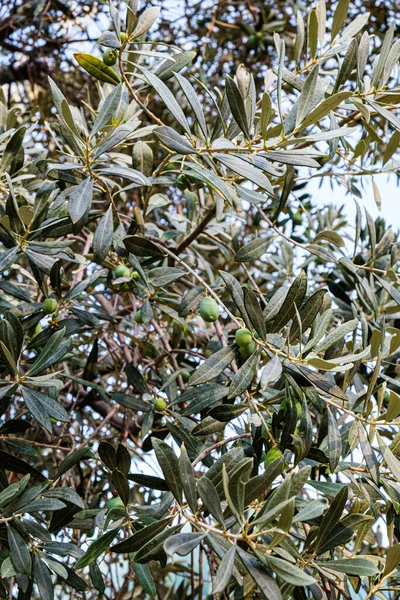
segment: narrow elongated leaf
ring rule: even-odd
[[[319,67],[318,62],[312,69],[305,82],[302,89],[300,96],[298,100],[296,122],[296,128],[301,124],[309,109],[310,104],[315,92],[315,89],[317,84],[319,71]]]
[[[342,64],[336,79],[334,89],[335,94],[340,88],[350,77],[352,72],[356,65],[357,59],[358,41],[354,38],[350,43],[346,53],[343,60]]]
[[[127,236],[123,241],[123,243],[129,252],[136,256],[143,257],[153,257],[160,258],[164,256],[162,250],[155,244],[149,240],[144,237],[140,236]]]
[[[64,422],[69,422],[69,416],[65,409],[55,400],[49,396],[35,390],[23,386],[21,389],[23,397],[28,409],[34,418],[49,431],[52,432],[52,427],[51,418]]]
[[[116,544],[109,549],[113,552],[126,553],[135,552],[150,541],[160,533],[166,529],[171,522],[171,518],[169,516],[168,518],[155,522],[141,529],[129,537]]]
[[[219,566],[214,579],[212,591],[213,594],[218,594],[223,592],[229,583],[230,580],[233,575],[234,564],[236,552],[236,545],[232,545],[230,549],[226,553],[223,558]]]
[[[204,539],[207,534],[200,532],[190,532],[186,533],[180,533],[172,536],[167,539],[164,543],[164,549],[167,554],[172,555],[176,553],[181,556],[185,556],[193,551],[200,543]]]
[[[265,339],[266,335],[266,328],[263,313],[261,309],[259,301],[255,293],[250,289],[246,287],[244,289],[244,302],[246,311],[251,322],[256,332],[257,332],[261,339]]]
[[[347,502],[348,496],[348,487],[344,486],[336,495],[325,515],[319,527],[315,541],[316,550],[318,550],[322,543],[329,535],[334,526],[340,518]]]
[[[51,337],[50,337],[45,346],[41,351],[39,355],[34,362],[29,372],[30,377],[37,375],[47,368],[52,364],[53,357],[59,353],[57,351],[60,345],[61,341],[65,335],[65,327],[55,332]]]
[[[294,317],[296,311],[295,307],[299,308],[303,301],[307,290],[307,276],[302,272],[294,281],[288,291],[277,316],[274,325],[274,331],[279,331],[288,321]]]
[[[93,251],[95,260],[101,264],[107,256],[111,246],[113,235],[113,216],[112,207],[111,204],[100,220],[95,231],[93,239]]]
[[[151,560],[156,559],[163,555],[164,551],[163,547],[165,540],[173,535],[177,532],[182,528],[182,524],[167,528],[164,532],[157,535],[138,550],[135,556],[135,561],[139,563],[146,563]]]
[[[131,34],[134,39],[139,37],[148,31],[158,18],[161,8],[160,6],[155,6],[147,9],[140,15],[137,23],[135,28]]]
[[[333,94],[324,100],[319,104],[310,112],[305,117],[301,125],[302,129],[314,124],[320,121],[324,117],[337,108],[340,104],[353,95],[353,93],[349,91],[344,91]]]
[[[153,597],[156,597],[157,593],[156,585],[152,576],[151,571],[148,565],[136,563],[132,563],[132,567],[140,585],[146,593]]]
[[[321,567],[331,569],[338,572],[361,577],[376,575],[379,570],[376,564],[368,559],[355,557],[355,558],[322,561],[318,563]]]
[[[58,479],[60,476],[66,472],[76,464],[82,460],[93,457],[92,451],[87,447],[83,447],[74,451],[67,455],[60,465],[56,475],[54,479]]]
[[[374,451],[369,441],[362,423],[357,422],[357,432],[360,445],[360,448],[369,472],[375,484],[379,485],[380,474],[379,473],[379,465]]]
[[[259,354],[257,349],[246,361],[235,374],[232,379],[229,390],[228,398],[233,398],[243,393],[250,385],[257,370],[259,359]]]
[[[139,67],[137,67],[143,74],[148,83],[152,86],[159,95],[166,106],[173,116],[177,121],[189,135],[191,133],[189,124],[183,111],[174,95],[158,76],[146,69]]]
[[[44,600],[53,600],[54,596],[54,586],[52,580],[51,573],[49,569],[45,563],[41,560],[37,554],[35,554],[33,564],[33,571],[34,577],[39,589],[40,597]]]
[[[235,257],[235,261],[240,262],[251,262],[261,257],[266,251],[268,247],[271,240],[264,238],[255,238],[248,243],[243,246],[236,252]]]
[[[327,508],[329,504],[328,500],[325,498],[319,498],[312,501],[308,504],[295,515],[293,522],[306,522],[311,521],[323,514]]]
[[[400,482],[400,463],[399,459],[395,456],[391,450],[384,442],[379,434],[377,432],[377,438],[382,455],[385,462],[397,481]]]
[[[116,72],[109,66],[105,65],[105,63],[96,57],[92,55],[84,53],[75,53],[74,57],[82,68],[92,75],[97,79],[104,82],[116,85],[120,83],[120,79]]]
[[[400,121],[392,112],[387,110],[387,109],[380,105],[376,102],[366,98],[366,101],[376,112],[382,116],[398,130],[400,131]]]
[[[222,349],[213,354],[205,361],[200,365],[191,377],[188,383],[191,386],[209,382],[220,374],[235,358],[236,354],[234,345]]]
[[[349,4],[349,0],[339,0],[334,14],[332,26],[331,31],[331,36],[332,42],[339,32],[343,25],[347,16],[348,12]]]
[[[31,567],[31,557],[26,543],[15,528],[7,524],[7,533],[11,559],[14,566],[17,570],[17,572],[30,575]]]
[[[170,127],[166,126],[159,126],[154,130],[154,134],[157,139],[168,148],[173,151],[179,154],[185,155],[194,154],[196,153],[196,149],[192,146],[188,140]]]
[[[182,484],[179,473],[179,461],[172,448],[162,441],[153,437],[152,442],[156,457],[168,485],[176,500],[181,504],[182,502]]]
[[[182,89],[195,115],[196,119],[205,138],[207,138],[208,132],[202,105],[196,92],[190,82],[184,77],[178,73],[175,73],[174,75]]]
[[[196,482],[192,466],[185,447],[182,443],[181,449],[181,453],[179,459],[179,472],[185,497],[188,504],[193,513],[197,513],[197,501]]]
[[[91,207],[93,194],[93,181],[88,177],[69,194],[68,208],[70,217],[74,224],[78,223],[84,216],[88,214]]]
[[[204,476],[198,481],[198,490],[201,499],[206,508],[215,519],[222,525],[224,525],[224,519],[220,501],[218,493],[212,481],[208,477]]]
[[[226,95],[232,115],[237,125],[248,140],[250,140],[250,134],[247,120],[247,116],[243,98],[235,82],[231,77],[227,76],[225,82]]]
[[[286,582],[296,586],[310,586],[317,582],[315,579],[293,564],[274,556],[266,556],[265,559],[268,565],[274,573],[275,573]]]
[[[116,528],[107,532],[100,537],[91,544],[88,549],[82,557],[75,563],[74,568],[76,569],[80,569],[93,563],[104,551],[108,549],[112,541],[117,534],[119,529]]]
[[[394,544],[389,548],[387,553],[384,571],[382,576],[383,578],[393,571],[400,563],[400,544]]]
[[[347,335],[351,333],[358,327],[359,323],[358,319],[354,319],[344,323],[338,327],[334,329],[331,333],[327,335],[323,342],[317,346],[316,351],[319,353],[327,349],[334,344],[339,340]]]
[[[239,547],[236,550],[246,569],[258,587],[261,592],[265,595],[268,600],[282,600],[281,592],[275,580],[270,577],[262,565],[252,556]]]
[[[273,196],[273,189],[269,180],[262,170],[237,156],[217,153],[215,157],[218,161],[242,177],[252,182]]]
[[[324,289],[319,290],[309,297],[299,311],[299,315],[301,323],[301,329],[303,334],[311,326],[323,305],[324,297],[327,292],[328,291]],[[300,336],[300,326],[298,320],[295,318],[290,330],[290,341],[293,342]]]
[[[328,449],[329,463],[332,474],[338,465],[340,457],[342,450],[342,443],[340,431],[335,418],[332,413],[329,407],[327,407],[328,425]]]
[[[105,126],[106,126],[115,115],[121,101],[122,91],[122,85],[117,85],[114,89],[107,97],[104,101],[100,110],[97,116],[93,125],[91,133],[91,137],[95,135]]]
[[[175,281],[179,279],[187,273],[181,269],[170,267],[158,267],[148,271],[147,274],[148,281],[155,287],[162,287],[167,286]]]

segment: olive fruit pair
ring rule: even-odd
[[[204,321],[209,323],[214,322],[218,319],[219,315],[219,311],[218,306],[216,302],[213,298],[206,296],[201,300],[199,307],[200,316],[202,317]]]
[[[242,357],[247,358],[255,351],[256,345],[253,339],[251,332],[246,328],[240,328],[235,333],[235,340],[239,348],[239,353]]]
[[[58,305],[57,301],[53,298],[48,297],[50,298],[46,298],[42,304],[42,311],[47,315],[49,315],[53,313],[57,310],[58,306]]]

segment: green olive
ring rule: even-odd
[[[199,310],[200,314],[204,321],[209,322],[214,322],[218,319],[219,315],[219,310],[216,301],[212,298],[206,296],[200,303]]]
[[[235,331],[235,340],[237,344],[241,347],[246,346],[252,342],[252,336],[250,331],[246,328],[242,328]]]
[[[157,412],[162,412],[166,409],[167,405],[167,403],[163,398],[159,397],[154,400],[154,410]]]
[[[176,181],[176,185],[180,190],[184,190],[188,188],[189,182],[186,176],[187,175],[181,174],[177,177]]]
[[[127,41],[128,37],[126,32],[121,32],[120,35],[120,40],[123,45],[126,41]]]
[[[136,270],[131,273],[131,278],[134,280],[138,280],[140,277],[140,275]]]
[[[181,373],[182,378],[184,382],[187,382],[190,378],[190,373],[187,369],[183,369]]]
[[[302,216],[303,215],[299,212],[296,213],[291,216],[293,224],[297,225],[301,225],[303,220]]]
[[[247,50],[255,50],[258,48],[260,41],[259,37],[255,34],[251,34],[248,38],[246,45]]]
[[[42,309],[44,313],[48,315],[53,313],[57,310],[58,306],[58,305],[57,301],[53,298],[46,298],[42,305]]]
[[[122,282],[119,286],[119,291],[122,292],[126,292],[131,290],[132,288],[132,282],[130,281],[124,281],[126,282]]]
[[[256,348],[256,343],[252,340],[250,343],[244,346],[239,347],[239,353],[243,358],[247,358],[251,356],[255,350]]]
[[[130,275],[130,268],[123,264],[120,264],[114,269],[113,274],[114,278],[127,277],[131,276]]]
[[[117,54],[115,50],[111,48],[107,48],[103,53],[102,59],[103,59],[104,64],[108,66],[112,66],[116,64],[117,60]]]
[[[143,324],[142,313],[140,308],[136,313],[135,318],[135,322],[138,324]]]

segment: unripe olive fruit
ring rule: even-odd
[[[298,212],[292,215],[292,222],[296,225],[301,225],[302,223],[302,214]]]
[[[199,308],[200,314],[204,321],[209,322],[214,322],[218,319],[219,315],[218,305],[214,299],[209,297],[206,297],[201,300]]]
[[[115,50],[111,48],[107,48],[103,53],[103,54],[102,58],[104,63],[108,66],[112,66],[116,64],[117,60],[117,54]]]
[[[128,277],[130,274],[130,270],[126,265],[120,264],[115,268],[113,272],[113,276],[116,278],[124,277]]]
[[[124,504],[122,500],[119,496],[115,496],[117,497],[113,497],[107,501],[107,507],[108,509],[119,508],[124,508]]]
[[[121,32],[120,35],[120,40],[123,45],[126,41],[127,41],[128,37],[126,32]]]
[[[160,412],[164,411],[167,406],[167,402],[162,398],[159,397],[154,400],[154,409],[156,412]]]
[[[177,178],[176,181],[177,183],[176,184],[179,189],[184,190],[188,187],[189,183],[187,178],[184,174],[180,174]]]
[[[187,382],[190,378],[190,373],[187,369],[183,369],[181,373],[181,376],[184,382]]]
[[[32,327],[27,331],[27,335],[32,339],[36,336],[42,332],[42,327],[39,322],[33,327]]]
[[[272,447],[267,453],[264,460],[264,466],[266,467],[274,461],[278,459],[283,455],[280,449],[275,447]]]
[[[247,50],[254,50],[258,47],[260,40],[258,36],[254,34],[253,34],[248,37],[248,39],[246,45]]]
[[[135,318],[135,322],[138,324],[143,324],[142,314],[140,308],[136,313]]]
[[[252,342],[252,336],[250,331],[246,328],[241,328],[235,331],[235,340],[237,344],[241,347],[246,346]]]
[[[140,278],[140,275],[136,270],[131,273],[131,278],[135,280],[136,280]]]
[[[251,356],[255,350],[256,349],[256,345],[253,339],[250,343],[244,346],[240,346],[239,349],[239,353],[243,358],[247,358]]]
[[[301,418],[302,414],[302,406],[301,402],[296,402],[296,406],[297,418]]]
[[[42,305],[42,309],[45,314],[51,314],[55,312],[58,306],[58,305],[57,301],[53,298],[46,298],[43,303]]]

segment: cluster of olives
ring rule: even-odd
[[[239,348],[239,353],[242,357],[247,358],[255,351],[256,345],[255,341],[253,339],[252,333],[246,328],[241,328],[236,331],[235,336],[235,340]]]
[[[134,270],[133,271],[127,266],[123,264],[119,264],[113,271],[113,278],[116,279],[124,278],[128,278],[132,280],[136,280],[140,278],[140,276],[138,272]],[[131,288],[131,281],[124,281],[119,283],[119,291],[129,291]]]

